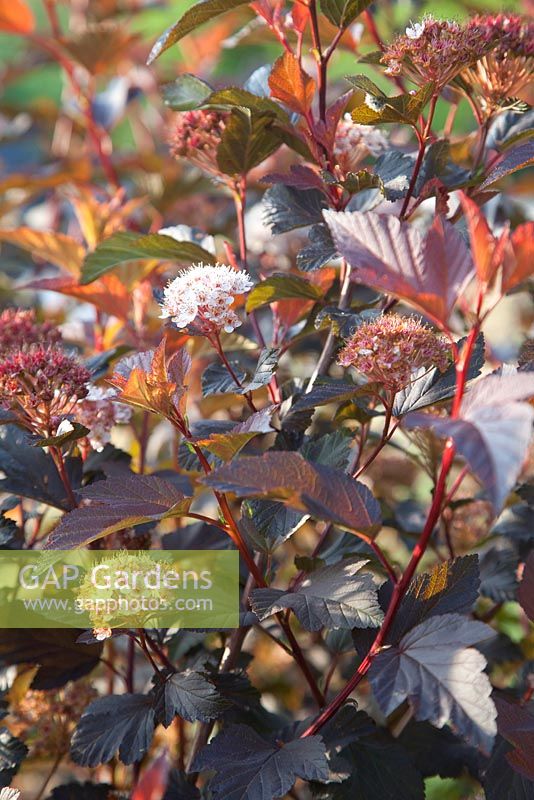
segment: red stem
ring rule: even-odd
[[[418,178],[425,154],[427,141],[431,131],[431,127],[437,102],[439,95],[433,95],[430,105],[428,118],[423,133],[415,129],[419,142],[419,149],[407,194],[404,200],[400,215],[400,220],[404,219],[411,198],[415,189]]]
[[[446,490],[447,478],[454,460],[455,450],[452,440],[448,440],[442,456],[440,473],[436,483],[433,499],[423,531],[413,551],[412,556],[400,580],[394,587],[392,597],[382,625],[369,651],[353,676],[343,689],[331,702],[301,736],[306,737],[316,734],[326,722],[331,719],[366,675],[375,657],[384,643],[397,613],[405,593],[425,552],[442,511]],[[451,415],[453,418],[458,415],[465,388],[469,365],[480,326],[478,322],[471,331],[456,368],[456,388]]]

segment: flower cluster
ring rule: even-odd
[[[405,75],[419,85],[434,83],[438,89],[445,86],[463,69],[474,63],[492,47],[492,42],[488,41],[483,30],[476,26],[462,26],[455,21],[437,20],[428,14],[421,21],[407,28],[405,34],[398,36],[386,49],[381,60],[386,66],[386,73],[392,75]]]
[[[88,439],[93,449],[100,452],[111,439],[111,430],[115,424],[127,423],[131,420],[132,411],[128,406],[114,401],[115,391],[111,389],[106,389],[94,385],[89,388],[87,395],[76,404],[73,411],[75,420],[89,429]]]
[[[61,420],[71,412],[76,403],[87,395],[87,384],[90,378],[90,372],[75,358],[68,355],[57,346],[44,346],[34,344],[17,351],[13,350],[0,358],[0,408],[13,412],[19,423],[34,433],[46,437],[55,433]]]
[[[397,314],[382,315],[360,326],[346,343],[338,358],[339,364],[346,367],[353,367],[372,381],[379,383],[391,392],[397,392],[409,384],[415,371],[421,368],[429,369],[436,366],[441,372],[447,368],[450,358],[450,345],[443,337],[439,337],[416,317],[404,317]]]
[[[334,154],[337,164],[343,173],[356,172],[365,158],[370,155],[377,157],[384,153],[388,146],[388,141],[382,132],[376,128],[357,124],[352,121],[350,114],[346,114],[337,126],[334,148]]]
[[[23,740],[30,748],[33,757],[47,757],[66,754],[69,750],[71,737],[75,727],[87,705],[96,697],[96,691],[85,681],[67,684],[63,689],[49,691],[31,690],[17,703],[13,710],[13,720],[10,726],[14,734]]]
[[[168,141],[172,155],[177,158],[184,158],[208,173],[216,174],[220,172],[217,162],[217,150],[230,113],[208,110],[194,110],[178,114],[168,136]]]
[[[222,264],[211,266],[200,263],[182,271],[166,287],[161,305],[162,311],[161,318],[171,318],[178,328],[184,328],[194,324],[195,332],[208,336],[218,333],[222,330],[229,332],[240,326],[241,322],[232,307],[236,297],[245,293],[252,288],[253,283],[248,273],[244,271],[238,271],[229,266]]]
[[[532,81],[534,62],[534,22],[517,15],[498,14],[494,15],[477,16],[471,19],[467,25],[467,29],[482,32],[485,39],[492,49],[480,59],[462,71],[459,76],[462,85],[479,97],[482,112],[486,117],[512,99]]]
[[[0,312],[0,354],[4,354],[14,349],[20,349],[22,344],[28,345],[32,344],[51,345],[57,344],[61,339],[61,334],[55,326],[48,322],[38,322],[34,310],[28,309],[10,308]]]

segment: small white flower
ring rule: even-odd
[[[104,641],[112,636],[112,629],[108,627],[101,627],[99,628],[94,628],[92,632],[94,637],[98,641]],[[0,800],[3,800],[1,794],[0,796]]]
[[[244,294],[252,288],[253,284],[247,272],[236,270],[226,265],[218,263],[212,266],[199,263],[179,273],[177,277],[166,286],[161,307],[161,318],[171,318],[178,328],[184,328],[193,322],[205,333],[223,330],[230,333],[242,323],[231,307],[235,297]]]
[[[364,102],[366,106],[377,113],[380,113],[384,109],[385,105],[385,101],[369,93],[365,93]]]
[[[79,401],[76,405],[74,412],[77,421],[89,429],[88,438],[92,448],[99,453],[111,439],[111,430],[115,424],[129,422],[133,411],[127,406],[119,402],[114,402],[115,390],[92,385],[86,397]]]
[[[59,425],[56,430],[56,436],[61,436],[68,433],[73,432],[74,428],[73,424],[68,420],[64,418]],[[0,795],[0,800],[1,800],[1,793]]]
[[[425,20],[423,20],[419,23],[412,23],[411,26],[407,27],[405,31],[408,38],[413,39],[418,39],[423,33],[425,29]]]
[[[409,182],[407,176],[402,175],[391,179],[384,183],[385,188],[390,190],[397,191],[402,191],[407,190],[409,186]]]

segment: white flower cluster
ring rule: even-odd
[[[115,424],[129,422],[133,411],[127,406],[118,402],[114,402],[115,391],[111,389],[105,389],[99,386],[91,386],[88,395],[76,404],[74,411],[75,420],[89,429],[88,438],[93,449],[100,452],[111,439],[111,430]]]
[[[334,149],[334,153],[338,164],[345,172],[356,171],[363,160],[369,155],[376,157],[384,153],[388,146],[387,139],[381,131],[373,127],[357,124],[352,121],[350,114],[346,114],[337,127]]]
[[[181,271],[165,288],[163,297],[161,318],[170,318],[181,329],[194,322],[201,332],[207,334],[222,330],[230,332],[242,324],[232,307],[236,297],[249,291],[253,285],[250,275],[244,271],[238,271],[226,265],[218,263],[212,266],[199,263],[186,270]]]

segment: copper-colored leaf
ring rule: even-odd
[[[503,279],[502,286],[503,292],[507,292],[524,281],[534,273],[534,222],[528,222],[516,228],[511,237],[512,249],[505,261],[503,268]]]
[[[83,247],[72,237],[61,233],[36,230],[28,227],[20,227],[12,230],[0,230],[0,241],[7,242],[29,252],[35,257],[42,259],[75,275],[79,274],[84,255]]]
[[[269,78],[269,85],[272,96],[284,103],[289,109],[305,116],[309,112],[315,92],[315,82],[302,68],[297,58],[286,51],[275,63]]]
[[[53,291],[76,298],[84,302],[90,303],[104,313],[126,320],[129,316],[131,297],[127,290],[118,278],[113,275],[107,275],[87,286],[78,284],[77,279],[69,277],[61,277],[36,280],[24,285],[25,288]]]
[[[130,356],[120,361],[110,381],[120,391],[118,396],[121,401],[164,416],[170,419],[176,419],[176,414],[182,414],[184,410],[185,396],[187,388],[185,381],[191,365],[190,357],[185,349],[179,349],[168,361],[166,355],[166,341],[164,338],[155,351],[148,351]]]
[[[355,532],[376,529],[380,522],[380,509],[377,502],[365,485],[352,478],[341,471],[308,461],[300,454],[293,452],[269,452],[261,456],[245,457],[219,468],[203,479],[204,483],[217,490],[232,492],[241,497],[271,497],[285,502],[291,507],[306,511],[316,518],[333,522]]]
[[[479,280],[483,283],[490,284],[494,278],[502,260],[507,238],[506,233],[499,239],[494,238],[485,217],[478,205],[466,195],[462,193],[461,200],[469,232],[472,254]]]
[[[13,33],[24,34],[31,33],[35,27],[35,22],[33,13],[26,3],[21,0],[0,0],[0,31],[15,32]]]

